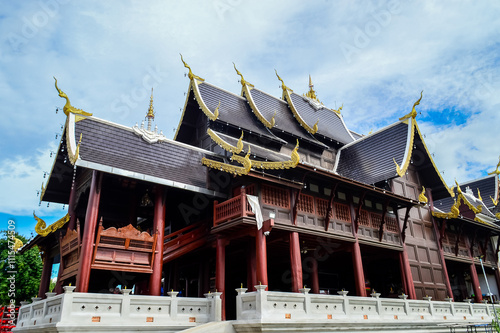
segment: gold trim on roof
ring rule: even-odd
[[[415,119],[417,115],[417,113],[415,107],[420,104],[420,102],[422,98],[423,91],[422,89],[420,98],[415,102],[412,108],[412,111],[408,114],[398,119],[401,121],[403,121],[410,118]]]
[[[268,162],[251,160],[252,164],[252,168],[253,167],[261,169],[284,169],[295,168],[298,164],[300,160],[300,157],[298,153],[299,143],[297,139],[297,143],[291,154],[291,159],[288,161],[284,161]]]
[[[74,155],[71,150],[72,149],[67,149],[68,153],[68,157],[71,164],[74,165],[78,159],[79,157],[79,151],[82,139],[83,133],[81,133]]]
[[[422,191],[419,195],[419,198],[418,198],[420,202],[428,203],[428,199],[425,195],[425,188],[426,187],[422,186]]]
[[[409,129],[411,132],[410,137],[410,141],[409,146],[408,144],[409,149],[406,160],[404,161],[403,162],[402,166],[400,167],[396,161],[394,157],[393,160],[396,166],[396,171],[399,176],[402,177],[404,176],[411,161],[412,153],[413,152],[414,138],[415,131],[414,128],[416,123],[413,119],[411,124],[409,124]]]
[[[218,117],[219,113],[220,101],[216,108],[213,112],[208,108],[203,99],[200,92],[198,87],[198,83],[201,83],[205,80],[193,74],[191,69],[183,59],[182,54],[181,55],[181,60],[186,68],[190,69],[189,70],[188,76],[190,80],[190,86],[194,92],[195,98],[198,104],[207,117],[214,122]]]
[[[34,211],[33,210],[33,215],[37,223],[35,227],[35,231],[41,236],[44,237],[57,230],[70,220],[70,216],[68,212],[64,217],[63,217],[50,225],[47,227],[45,221],[37,216],[36,215]]]
[[[189,79],[191,80],[195,79],[200,81],[203,82],[204,80],[204,79],[196,75],[194,75],[190,67],[183,59],[182,54],[180,54],[181,58],[181,60],[183,63],[185,68],[187,68],[189,70],[188,75]]]
[[[202,157],[202,164],[210,168],[211,168],[226,172],[236,175],[245,175],[249,173],[251,169],[252,165],[250,158],[249,159],[250,153],[250,146],[248,152],[245,157],[241,157],[233,153],[231,159],[242,164],[244,166],[237,166],[221,162],[216,161]]]
[[[499,161],[496,167],[496,169],[492,172],[488,173],[488,175],[494,175],[492,174],[500,175],[500,158],[499,156]]]
[[[68,97],[63,91],[58,88],[57,84],[57,80],[54,76],[55,82],[55,87],[59,94],[59,97],[66,99],[66,103],[63,108],[63,112],[64,112],[66,116],[68,116],[70,112],[76,115],[80,115],[80,117],[76,117],[75,122],[77,122],[80,120],[84,119],[88,116],[92,116],[92,113],[89,113],[82,110],[74,107],[72,106]]]
[[[341,115],[341,111],[343,108],[343,103],[342,106],[337,109],[338,110],[332,109],[331,110],[339,115]]]
[[[478,194],[478,199],[482,201],[483,201],[482,197],[481,196],[479,188],[477,188]]]
[[[454,204],[451,208],[449,213],[433,212],[432,211],[432,215],[438,218],[456,218],[458,217],[460,213],[459,208],[461,204],[462,203],[468,206],[469,209],[475,213],[473,214],[477,214],[482,212],[482,205],[478,205],[477,207],[474,207],[467,199],[463,194],[461,191],[460,191]]]
[[[497,213],[495,214],[496,218],[500,220],[500,213]]]
[[[20,238],[14,237],[14,246],[13,250],[17,252],[17,250],[23,246],[23,242],[19,239]]]
[[[495,200],[491,195],[490,198],[495,206],[499,205],[498,204],[498,200]]]
[[[249,104],[251,109],[257,117],[260,122],[265,126],[271,130],[276,124],[275,119],[276,111],[273,116],[269,122],[263,115],[262,115],[260,111],[257,107],[251,95],[250,91],[254,86],[245,80],[243,76],[240,71],[236,67],[234,63],[233,63],[236,73],[241,77],[240,81],[242,85],[242,96],[247,100]]]
[[[287,87],[284,83],[284,82],[278,74],[276,70],[275,69],[276,75],[281,82],[282,84],[283,95],[283,99],[287,102],[294,116],[302,127],[306,129],[310,134],[314,134],[318,131],[318,127],[319,119],[318,120],[312,127],[309,126],[300,115],[296,109],[292,101],[290,94],[290,92],[294,92],[292,90]]]
[[[224,149],[224,150],[237,154],[241,152],[243,148],[243,140],[242,142],[243,136],[243,130],[241,136],[238,141],[236,146],[231,145],[225,141],[219,136],[209,128],[207,129],[207,133],[211,138],[211,139]]]

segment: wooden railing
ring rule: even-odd
[[[206,221],[202,221],[188,226],[184,228],[169,234],[164,237],[164,242],[163,259],[164,263],[172,260],[205,244],[207,240],[207,235],[209,231],[208,225]]]
[[[213,224],[214,227],[221,223],[237,218],[241,217],[250,216],[254,215],[248,202],[246,196],[246,191],[243,187],[240,194],[232,198],[221,203],[218,203],[218,201],[214,201]]]

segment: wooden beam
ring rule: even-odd
[[[356,213],[356,215],[354,223],[355,229],[357,234],[358,230],[358,221],[361,213],[362,205],[363,207],[364,198],[366,194],[366,190],[365,192],[363,192],[360,198],[358,203],[358,207]]]
[[[387,211],[387,208],[390,203],[390,199],[386,200],[383,206],[383,210],[380,227],[379,230],[379,242],[382,241],[383,233],[384,231],[385,219]]]
[[[405,243],[406,235],[406,231],[408,224],[408,220],[411,208],[413,207],[409,205],[406,207],[406,211],[403,226],[401,233],[401,235],[403,243]]]
[[[333,185],[332,192],[330,198],[328,207],[327,208],[324,220],[325,220],[325,231],[328,231],[330,216],[333,216],[333,206],[336,190],[338,183],[336,183]]]

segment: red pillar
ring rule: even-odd
[[[98,214],[101,190],[102,178],[102,174],[96,170],[93,170],[89,198],[86,212],[84,230],[83,234],[81,251],[77,276],[76,281],[76,291],[81,292],[87,292],[88,290],[91,267],[90,269],[93,251]]]
[[[263,228],[256,231],[256,274],[257,284],[268,285],[267,262],[267,256],[266,239],[263,233]],[[253,286],[250,287],[253,288]]]
[[[291,264],[292,286],[292,292],[299,292],[299,289],[303,288],[302,266],[300,249],[299,234],[296,232],[290,232],[290,260]]]
[[[247,271],[247,287],[249,291],[253,291],[255,285],[259,283],[258,282],[256,273],[257,269],[256,265],[256,247],[257,239],[256,242],[250,242],[248,246]]]
[[[156,244],[153,262],[153,272],[150,277],[149,290],[150,295],[159,296],[161,295],[161,282],[163,262],[164,229],[165,227],[165,202],[166,198],[164,188],[162,187],[157,187],[155,195],[154,218],[153,227],[153,231],[157,232]]]
[[[54,259],[52,256],[50,259],[48,253],[45,253],[44,256],[42,273],[41,280],[38,293],[38,297],[44,298],[46,297],[45,293],[49,291],[51,274],[52,270],[52,267]]]
[[[471,280],[472,283],[475,296],[475,302],[479,304],[482,300],[482,292],[480,287],[477,273],[476,266],[474,262],[472,262],[470,266]],[[473,260],[472,257],[471,260]]]
[[[353,245],[352,257],[353,261],[354,273],[355,277],[356,293],[359,296],[366,297],[365,280],[360,249],[359,243],[356,238],[356,242]]]
[[[216,284],[215,282],[216,287],[216,291],[220,292],[222,293],[221,297],[222,303],[222,320],[225,320],[226,316],[225,315],[225,247],[227,243],[222,237],[218,237],[216,241]]]
[[[403,285],[405,288],[405,292],[411,300],[412,299],[416,299],[416,294],[415,290],[410,266],[406,248],[405,244],[403,244],[403,252],[400,252],[400,261],[401,269],[402,273]]]
[[[311,289],[312,293],[317,294],[319,294],[319,286],[318,267],[318,263],[315,257],[314,256],[310,256],[311,262]]]

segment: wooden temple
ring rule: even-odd
[[[135,294],[162,295],[171,290],[179,291],[179,296],[199,297],[208,292],[222,292],[223,318],[235,318],[235,288],[267,285],[269,290],[297,292],[306,285],[316,294],[333,294],[341,290],[349,290],[351,295],[366,296],[375,291],[385,297],[395,297],[404,293],[412,300],[430,296],[439,301],[452,296],[457,302],[473,297],[477,303],[487,294],[485,282],[489,282],[494,298],[498,299],[500,282],[498,259],[500,226],[498,169],[486,177],[449,188],[434,163],[418,126],[416,109],[423,96],[393,124],[367,135],[361,135],[348,129],[342,117],[342,109],[329,109],[318,100],[311,80],[307,94],[297,94],[276,74],[281,83],[282,98],[270,95],[246,81],[236,68],[242,87],[240,95],[228,92],[193,74],[187,63],[189,83],[183,112],[173,141],[153,127],[154,113],[152,96],[145,123],[131,127],[103,120],[72,106],[67,95],[56,86],[59,96],[66,99],[64,132],[47,184],[43,186],[40,200],[68,205],[68,215],[48,226],[38,216],[37,235],[25,248],[37,245],[43,250],[44,267],[39,296],[43,298],[48,288],[53,263],[60,263],[56,292],[72,283],[78,292],[111,292],[116,286],[132,289]]]

